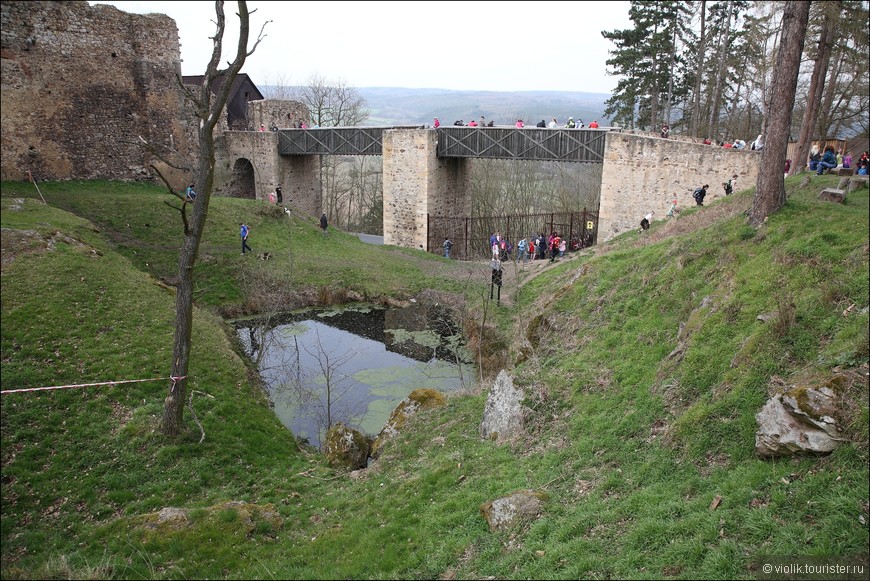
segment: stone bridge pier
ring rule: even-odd
[[[471,216],[470,174],[468,158],[438,158],[436,154],[438,139],[437,131],[422,129],[406,130],[385,130],[383,138],[383,206],[384,243],[394,245],[425,250],[427,246],[427,215],[438,216]]]

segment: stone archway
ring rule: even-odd
[[[225,190],[225,195],[235,198],[256,199],[256,188],[254,170],[252,163],[246,158],[239,158],[234,163],[230,180]]]

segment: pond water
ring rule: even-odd
[[[399,402],[416,388],[433,388],[443,392],[453,391],[474,382],[474,369],[459,330],[441,307],[415,304],[407,308],[385,308],[363,305],[337,309],[305,311],[266,320],[237,321],[234,326],[248,355],[257,365],[277,415],[284,425],[299,437],[318,447],[326,426],[341,421],[370,435],[377,435]]]

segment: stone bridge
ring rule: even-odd
[[[427,216],[471,216],[469,159],[493,158],[595,163],[603,165],[600,195],[598,236],[604,240],[638,227],[641,218],[651,211],[663,218],[674,196],[682,208],[693,204],[692,190],[709,183],[708,202],[724,195],[722,183],[737,174],[737,190],[754,185],[759,168],[760,153],[606,130],[537,129],[444,127],[436,129],[418,127],[302,129],[273,132],[224,132],[216,143],[215,191],[219,195],[266,199],[279,183],[283,187],[284,204],[316,217],[322,212],[320,155],[379,155],[383,156],[384,243],[413,248],[427,247]]]

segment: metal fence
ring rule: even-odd
[[[445,238],[450,239],[453,243],[450,253],[451,258],[466,260],[486,258],[491,257],[490,236],[494,233],[499,233],[513,248],[504,258],[512,259],[516,258],[516,243],[523,237],[529,240],[540,233],[547,237],[553,232],[557,232],[567,243],[567,251],[574,251],[590,246],[596,242],[598,230],[598,214],[585,208],[579,211],[524,215],[510,215],[479,217],[448,217],[427,215],[428,234],[427,241],[427,251],[438,254],[443,254],[443,243]]]

